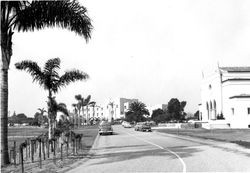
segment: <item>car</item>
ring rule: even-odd
[[[134,126],[135,131],[146,131],[151,132],[152,131],[151,128],[150,124],[143,122],[138,122],[135,126],[135,128]]]
[[[113,129],[110,122],[104,121],[102,121],[99,125],[99,134],[101,135],[105,134],[109,134],[112,135],[113,133]]]
[[[124,128],[131,128],[132,126],[129,122],[125,122],[123,125]]]

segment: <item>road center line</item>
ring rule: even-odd
[[[163,150],[165,150],[171,153],[177,157],[180,161],[183,166],[183,171],[181,172],[186,173],[186,165],[182,158],[176,153],[173,151],[172,151],[166,147],[165,148],[159,145],[144,139],[136,136],[130,133],[126,132],[123,131],[123,132],[129,134],[127,135],[133,136],[133,137],[138,139],[139,140],[143,141],[147,143],[157,147]]]

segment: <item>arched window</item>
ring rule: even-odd
[[[213,103],[214,113],[214,119],[218,119],[217,118],[216,115],[217,117],[217,112],[216,101],[214,99]]]
[[[209,106],[208,102],[206,102],[206,106],[208,119],[209,121]]]

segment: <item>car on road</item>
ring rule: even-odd
[[[133,126],[128,122],[124,122],[123,125],[124,128],[131,128]]]
[[[143,122],[138,122],[135,126],[135,128],[134,126],[135,131],[147,131],[151,132],[152,131],[151,128],[150,124]]]
[[[113,129],[110,122],[104,121],[102,121],[99,125],[99,134],[101,135],[105,134],[109,134],[112,135],[113,133]]]

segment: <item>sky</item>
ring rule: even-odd
[[[88,9],[88,14],[92,21],[93,27],[92,36],[88,43],[83,38],[65,29],[51,28],[33,32],[22,33],[15,32],[13,39],[13,53],[9,73],[9,106],[10,114],[17,113],[25,113],[28,117],[33,117],[38,108],[46,108],[47,92],[36,83],[32,83],[32,78],[27,72],[15,70],[14,64],[23,60],[33,60],[43,67],[46,60],[57,57],[61,59],[60,75],[66,70],[79,69],[89,74],[90,79],[84,82],[76,82],[64,88],[56,95],[57,101],[67,103],[68,109],[72,110],[71,104],[76,102],[74,95],[81,94],[85,97],[92,95],[92,101],[96,101],[98,105],[103,105],[108,100],[119,97],[132,98],[137,98],[148,106],[167,103],[172,98],[177,98],[181,101],[187,101],[185,111],[192,113],[198,110],[198,105],[200,101],[200,87],[203,71],[216,68],[218,64],[222,66],[250,66],[250,1],[244,0],[157,0],[85,0],[79,2]]]

